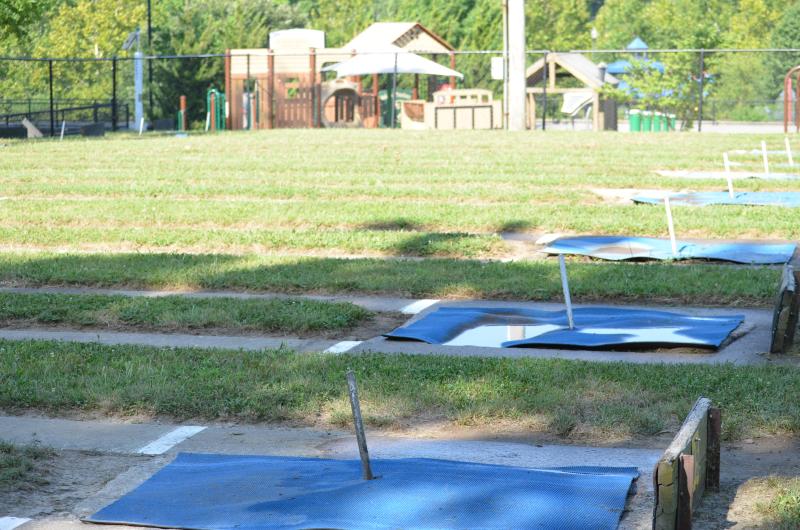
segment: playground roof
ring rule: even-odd
[[[446,53],[455,49],[438,35],[416,22],[379,22],[372,24],[346,44],[342,48],[346,50],[367,51],[383,50],[390,46],[395,46],[411,52],[423,52]]]
[[[384,50],[377,50],[385,53],[375,53],[359,54],[345,61],[323,68],[323,72],[332,70],[337,72],[337,77],[342,77],[375,74],[390,74],[394,73],[405,74],[421,74],[445,76],[452,76],[463,78],[462,74],[435,62],[396,47],[392,47]]]
[[[633,51],[644,51],[649,49],[648,45],[639,37],[637,36],[627,45],[626,49]]]
[[[607,72],[603,81],[600,76],[600,70],[597,64],[593,62],[580,53],[548,53],[546,56],[548,64],[553,63],[562,68],[589,87],[595,90],[599,89],[605,84],[617,85],[619,80]],[[541,58],[532,65],[526,71],[526,78],[529,85],[538,83],[544,79],[545,59]]]

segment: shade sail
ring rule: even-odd
[[[463,77],[461,73],[415,54],[397,49],[379,53],[371,53],[359,54],[345,61],[322,68],[323,71],[335,71],[339,77],[355,76],[377,74],[415,74]]]

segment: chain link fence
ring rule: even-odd
[[[340,78],[327,67],[349,58],[323,50],[281,54],[255,49],[252,53],[144,57],[142,103],[147,130],[234,128],[309,127],[502,128],[507,117],[503,80],[504,57],[499,50],[455,51],[445,54],[417,53],[423,58],[459,72],[463,77],[406,73],[406,69]],[[664,115],[667,130],[672,115],[675,129],[782,131],[787,108],[789,122],[794,124],[797,94],[789,94],[789,106],[784,105],[784,78],[790,68],[800,63],[800,50],[584,50],[557,52],[540,50],[528,52],[528,127],[539,129],[632,129],[640,114]],[[73,134],[90,124],[101,124],[106,131],[136,130],[135,60],[131,56],[108,58],[0,58],[0,135],[20,130],[23,118],[34,124],[44,135]],[[226,92],[224,125],[210,119],[210,90]],[[376,63],[396,62],[396,53],[370,53],[384,58]],[[181,109],[181,95],[186,97],[186,109]],[[614,125],[610,121],[613,100]]]

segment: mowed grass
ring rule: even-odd
[[[492,257],[505,255],[507,247],[494,233],[511,230],[523,231],[667,236],[663,212],[659,207],[615,203],[602,200],[591,188],[725,189],[725,182],[668,179],[655,175],[655,169],[719,169],[722,150],[757,147],[763,136],[702,134],[634,135],[615,133],[527,132],[518,134],[496,131],[283,130],[192,136],[184,139],[166,137],[24,142],[8,141],[2,149],[0,172],[4,199],[0,204],[0,246],[62,250],[154,250],[241,253],[253,252],[464,257]],[[674,208],[676,229],[681,237],[797,239],[800,235],[800,209],[769,207],[736,207]],[[741,190],[800,190],[800,181],[750,181],[735,184]],[[767,136],[770,149],[783,149],[782,135]]]
[[[8,286],[79,286],[151,289],[269,291],[292,293],[363,293],[435,298],[471,298],[559,301],[562,295],[557,262],[529,261],[500,262],[459,259],[437,259],[415,260],[306,258],[297,257],[172,254],[108,254],[0,253],[0,284]],[[734,267],[722,265],[675,265],[658,263],[614,264],[573,261],[568,266],[573,301],[580,303],[611,300],[649,303],[744,306],[772,304],[780,276],[779,270],[761,267]]]
[[[258,332],[301,333],[339,330],[353,327],[372,316],[369,312],[353,304],[297,299],[273,299],[189,298],[178,296],[157,297],[153,298],[98,295],[35,294],[12,294],[0,293],[0,325],[18,324],[63,325],[95,327],[148,329],[162,331],[219,330],[229,332],[253,331]]]
[[[178,419],[219,419],[243,421],[287,421],[343,427],[351,420],[344,373],[349,366],[357,373],[363,413],[369,426],[394,427],[435,420],[481,426],[503,423],[531,433],[543,433],[578,440],[622,440],[674,431],[699,395],[708,396],[723,409],[723,435],[727,441],[762,433],[800,433],[800,369],[766,365],[750,366],[641,365],[622,363],[596,363],[559,360],[389,355],[370,354],[350,355],[296,354],[288,350],[254,352],[188,349],[173,349],[50,342],[4,342],[0,342],[0,407],[10,411],[35,410],[50,413],[83,411],[127,415],[165,415]]]
[[[46,464],[55,454],[54,450],[36,445],[16,445],[0,440],[0,490],[33,489],[38,485],[47,482],[44,478]]]

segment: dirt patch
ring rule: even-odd
[[[41,468],[32,481],[24,483],[13,489],[0,490],[0,514],[31,518],[49,516],[69,516],[77,504],[101,490],[108,482],[127,469],[148,457],[129,455],[111,455],[94,452],[65,450],[56,452],[53,456],[42,462]]]
[[[388,332],[404,324],[409,317],[400,313],[388,312],[386,313],[377,313],[372,317],[366,319],[356,326],[344,329],[311,331],[298,333],[285,333],[271,332],[249,329],[219,327],[189,328],[145,326],[136,326],[120,324],[113,324],[106,326],[44,325],[32,320],[16,320],[0,322],[0,329],[18,330],[25,329],[44,331],[81,331],[143,333],[185,334],[194,335],[235,336],[260,337],[296,339],[351,340],[367,340]]]
[[[777,494],[776,489],[768,486],[766,478],[771,476],[800,477],[800,439],[781,437],[765,438],[749,439],[741,443],[724,446],[721,456],[721,481],[719,493],[706,493],[700,507],[695,515],[693,528],[703,530],[772,528],[771,524],[764,515],[757,509],[759,505],[767,504]]]

